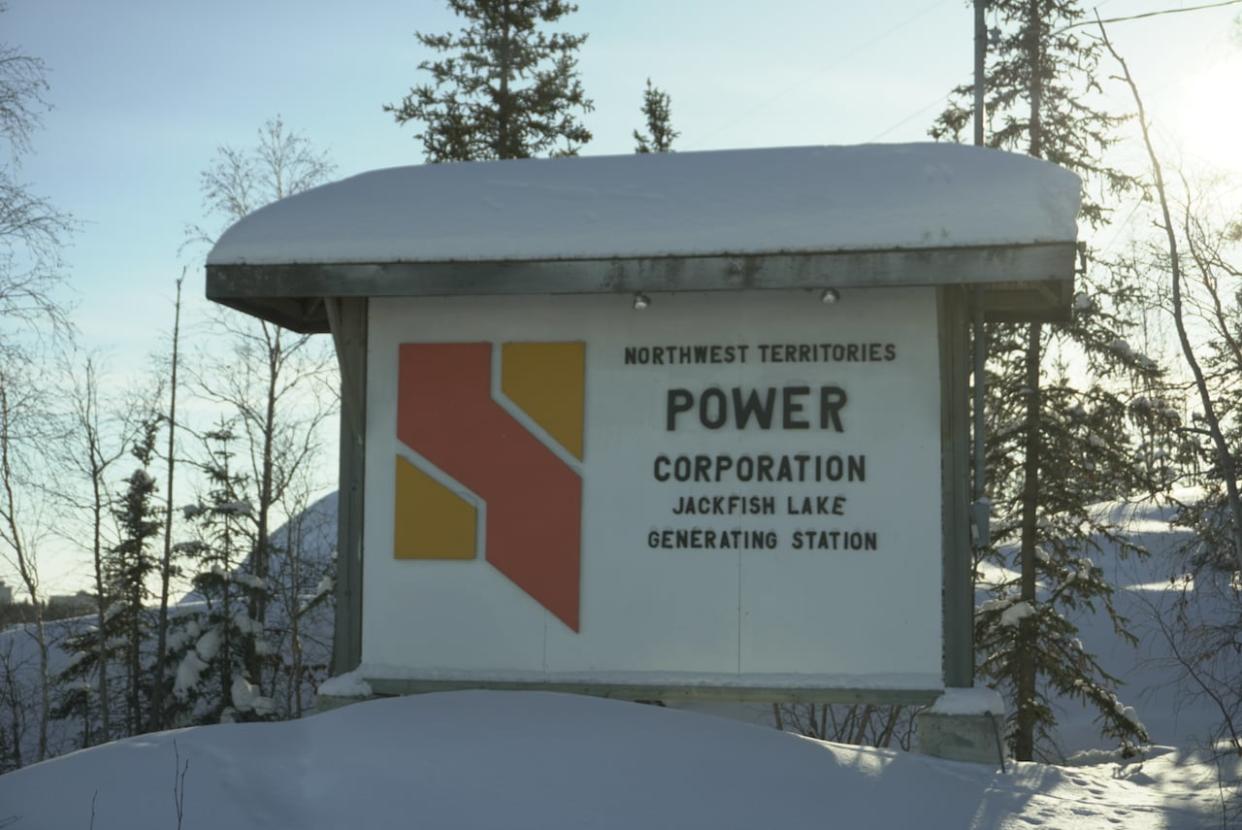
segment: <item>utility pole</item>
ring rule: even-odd
[[[985,432],[986,331],[981,289],[976,288],[974,292],[972,331],[974,367],[973,406],[974,467],[972,513],[975,547],[986,547],[990,541],[989,524],[990,505],[986,497]],[[984,146],[985,66],[988,33],[985,20],[986,0],[974,0],[974,145]]]
[[[985,60],[987,43],[987,32],[985,18],[986,0],[973,0],[974,12],[974,144],[981,147],[984,143],[984,105]]]

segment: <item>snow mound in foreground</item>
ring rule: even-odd
[[[173,792],[175,753],[190,764],[184,779],[184,827],[273,828],[626,828],[645,827],[780,828],[845,827],[1002,828],[1038,823],[1053,827],[1185,828],[1199,825],[1214,814],[1214,767],[1167,754],[1128,774],[1111,765],[1065,769],[1025,763],[1006,775],[990,767],[946,762],[911,754],[822,743],[778,731],[691,713],[611,700],[532,692],[455,692],[366,702],[296,722],[210,726],[138,737],[76,753],[0,777],[0,826],[13,817],[17,828],[87,827],[93,825],[144,830],[177,826]]]

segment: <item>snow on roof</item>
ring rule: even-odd
[[[1075,174],[1039,159],[964,145],[923,143],[898,145],[825,146],[424,165],[371,171],[290,197],[252,213],[226,231],[207,258],[208,265],[248,265],[590,259],[995,246],[1074,241],[1081,182]]]

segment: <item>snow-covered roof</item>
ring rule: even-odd
[[[973,146],[925,144],[806,147],[424,165],[371,171],[278,201],[240,220],[223,234],[207,259],[207,297],[301,331],[327,331],[323,298],[484,294],[536,294],[941,285],[973,285],[981,288],[985,313],[993,320],[1055,319],[1069,315],[1081,181],[1073,174],[1045,161]]]
[[[260,209],[232,226],[209,254],[208,265],[463,262],[736,255],[1012,245],[1074,241],[1080,192],[1079,178],[1063,168],[1029,157],[962,145],[925,143],[896,145],[827,146],[426,165],[371,171],[302,193]]]

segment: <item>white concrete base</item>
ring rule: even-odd
[[[1004,766],[1003,752],[1004,716],[989,714],[947,714],[926,710],[916,716],[917,741],[916,750],[924,754],[949,760],[979,763]]]

